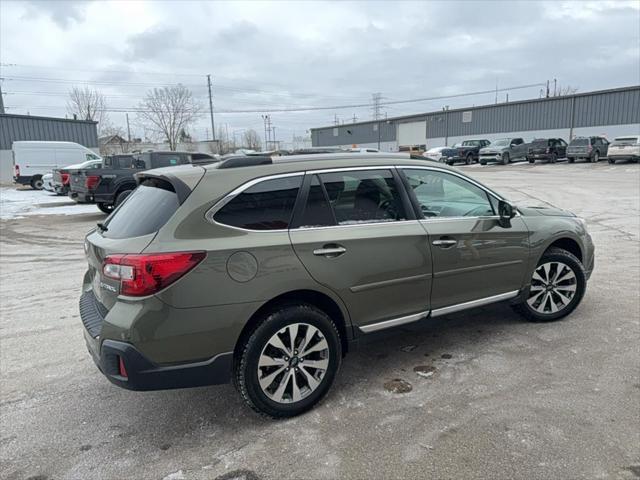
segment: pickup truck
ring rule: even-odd
[[[127,198],[126,197],[136,188],[136,181],[133,175],[139,172],[151,169],[183,164],[192,164],[192,154],[188,152],[166,152],[158,151],[127,155],[116,155],[103,158],[103,168],[99,170],[81,170],[74,172],[71,176],[69,197],[79,203],[95,203],[102,212],[109,213]]]
[[[464,140],[461,144],[457,144],[450,148],[445,149],[441,151],[441,157],[440,161],[445,161],[448,165],[452,165],[457,162],[463,162],[468,165],[479,160],[479,153],[480,149],[489,146],[491,142],[485,139],[479,139],[477,140]]]
[[[61,195],[68,195],[70,188],[70,180],[72,174],[80,170],[93,170],[102,168],[102,159],[97,160],[91,160],[78,164],[71,165],[58,169],[54,169],[52,172],[52,187],[56,194]]]
[[[504,165],[517,160],[526,160],[528,149],[528,144],[526,144],[522,138],[505,138],[503,139],[495,140],[490,146],[480,149],[479,156],[480,165],[485,165],[488,163],[500,163]]]

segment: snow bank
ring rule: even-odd
[[[68,198],[63,196],[59,196],[45,191],[39,191],[28,189],[23,190],[21,189],[2,187],[0,190],[0,219],[6,219],[21,218],[28,215],[70,215],[92,213],[98,213],[99,211],[95,205],[85,205],[77,204]]]

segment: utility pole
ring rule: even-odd
[[[355,113],[353,115],[353,123],[356,123],[358,117],[357,117]]]
[[[272,127],[273,135],[273,147],[272,147],[275,151],[277,148],[277,144],[276,135],[275,130],[276,132],[276,127],[274,126]]]
[[[208,94],[209,98],[210,116],[211,123],[212,137],[212,141],[214,141],[215,143],[216,138],[215,133],[214,118],[213,111],[212,94],[211,87],[212,89],[211,80],[211,75],[207,73]]]
[[[128,141],[130,144],[131,140],[131,134],[129,120],[128,112],[125,113],[126,117],[126,120],[128,137]]]
[[[557,96],[557,80],[558,79],[554,78],[554,95],[553,95],[554,97]]]
[[[267,115],[262,115],[262,117],[264,124],[264,134],[265,148],[264,146],[265,151],[268,150],[268,134],[269,130],[267,125],[270,123],[270,118],[269,114],[265,114]]]
[[[550,85],[549,80],[547,80],[546,91],[546,98],[549,98],[550,94]]]
[[[5,109],[3,99],[1,85],[0,86],[0,114],[4,114],[5,113]]]
[[[334,125],[339,125],[339,120],[337,114],[334,114]]]

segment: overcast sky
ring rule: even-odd
[[[317,107],[368,103],[373,92],[381,92],[386,101],[443,96],[517,86],[542,83],[557,78],[559,85],[577,87],[580,92],[640,84],[640,2],[479,2],[323,2],[146,2],[0,1],[0,53],[2,88],[8,112],[61,116],[65,115],[65,95],[72,86],[87,83],[108,95],[108,107],[119,110],[135,107],[146,90],[155,85],[182,83],[189,86],[202,104],[207,106],[206,73],[213,76],[214,110],[265,110],[299,106]],[[371,119],[371,110],[365,107],[271,114],[278,139],[289,140],[294,132],[301,136],[308,128],[333,124],[335,114],[344,122]],[[382,110],[391,116],[495,102],[495,93],[388,106]],[[228,125],[229,133],[252,127],[263,135],[261,113],[215,113],[216,123]],[[510,91],[509,100],[539,97],[540,86]],[[210,120],[204,115],[192,133],[204,140]],[[110,113],[111,122],[124,126],[124,113]],[[134,112],[129,116],[136,132],[135,116]],[[505,101],[505,92],[498,93],[499,101]]]

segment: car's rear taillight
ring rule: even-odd
[[[108,256],[103,263],[103,273],[106,277],[120,281],[120,293],[129,296],[144,296],[151,295],[165,288],[186,274],[201,262],[206,257],[206,252],[201,251],[193,252],[179,252],[152,254],[129,254]]]
[[[587,152],[591,152],[593,148],[591,145],[588,145],[587,148]]]
[[[88,190],[92,190],[96,188],[100,180],[100,176],[87,176],[85,180],[85,186]]]
[[[20,169],[19,165],[15,165],[14,170],[15,173],[14,173],[16,177],[19,177],[20,175]]]
[[[62,173],[61,175],[62,183],[63,185],[67,185],[69,182],[70,175],[67,173]]]

